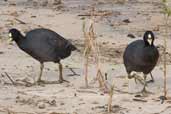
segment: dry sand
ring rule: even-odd
[[[7,41],[8,30],[13,27],[20,29],[23,33],[34,28],[43,27],[52,29],[70,40],[83,52],[83,42],[84,40],[82,30],[83,17],[89,22],[89,16],[78,16],[81,15],[87,15],[91,9],[92,5],[96,7],[96,13],[101,14],[105,12],[107,15],[102,17],[97,15],[96,19],[95,28],[97,36],[97,41],[99,42],[102,61],[101,67],[103,72],[108,74],[108,82],[110,84],[113,79],[115,83],[115,89],[112,101],[113,101],[112,114],[171,114],[171,99],[161,104],[159,97],[162,95],[163,87],[163,80],[162,63],[163,57],[162,50],[164,30],[163,27],[163,15],[161,12],[161,7],[160,0],[129,0],[122,4],[115,3],[111,0],[62,0],[62,4],[53,5],[52,3],[48,4],[44,3],[43,0],[39,3],[36,2],[39,0],[9,0],[6,2],[2,0],[0,2],[0,36],[1,40],[0,47],[0,71],[1,75],[0,82],[0,114],[107,114],[106,109],[107,109],[108,95],[99,89],[97,82],[93,82],[95,75],[95,68],[92,61],[89,67],[89,76],[90,88],[84,89],[85,84],[84,81],[83,69],[84,61],[82,53],[74,52],[72,56],[62,61],[64,67],[64,78],[71,83],[37,85],[29,87],[29,82],[33,83],[37,78],[39,71],[39,63],[23,52],[15,44],[9,45]],[[154,93],[144,97],[137,98],[135,97],[142,88],[142,84],[135,84],[134,80],[128,80],[122,60],[122,56],[124,49],[128,43],[137,39],[140,39],[145,30],[149,30],[149,29],[154,31],[157,38],[155,44],[159,47],[161,56],[158,65],[153,71],[155,82],[148,85],[147,89]],[[51,81],[58,79],[58,68],[57,64],[51,63],[46,63],[44,72],[43,73],[43,79]],[[168,48],[167,61],[168,67],[167,72],[168,96],[171,96],[171,63],[170,57],[171,53],[171,39],[168,39]],[[21,84],[16,86],[12,85],[10,80],[5,75],[4,75],[6,71],[14,81]],[[68,67],[73,69],[81,76],[69,76],[71,73]],[[128,34],[132,34],[136,36],[136,38],[131,38],[127,37]],[[140,101],[135,101],[136,99],[140,99]]]

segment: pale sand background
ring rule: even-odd
[[[141,90],[142,85],[138,84],[135,84],[134,80],[128,80],[122,61],[122,54],[127,44],[139,38],[132,39],[126,36],[130,33],[141,38],[145,30],[153,30],[157,38],[155,44],[160,47],[160,52],[162,56],[163,33],[164,35],[163,22],[163,15],[161,12],[161,7],[160,0],[129,0],[123,4],[118,4],[108,0],[62,0],[63,4],[56,5],[48,4],[44,4],[42,0],[41,3],[37,3],[38,0],[32,0],[28,1],[24,0],[17,0],[16,4],[14,0],[9,0],[6,2],[0,0],[0,35],[1,39],[0,48],[0,60],[0,70],[1,74],[8,73],[14,80],[18,80],[18,82],[25,84],[22,80],[26,80],[32,82],[37,79],[39,71],[39,63],[23,52],[17,47],[15,43],[12,45],[7,44],[7,35],[9,28],[16,27],[23,32],[35,28],[42,26],[42,27],[49,28],[57,32],[73,42],[77,47],[83,51],[83,40],[82,25],[83,21],[79,14],[86,14],[90,11],[92,6],[96,7],[97,12],[104,11],[111,12],[113,14],[102,17],[98,16],[96,19],[95,28],[97,34],[98,40],[101,45],[102,65],[101,65],[103,72],[108,73],[108,80],[115,80],[115,90],[122,90],[120,91],[114,91],[113,102],[113,114],[167,114],[171,113],[171,101],[169,100],[163,104],[161,104],[158,97],[162,94],[163,87],[162,58],[156,67],[153,71],[155,82],[148,85],[148,90],[149,90],[155,93],[144,98],[137,98],[142,99],[147,102],[141,102],[133,101],[137,92]],[[67,76],[71,72],[65,67],[64,72],[64,76],[66,80],[70,81],[70,83],[26,87],[24,86],[17,86],[9,85],[10,81],[5,77],[0,77],[0,114],[59,114],[63,113],[78,114],[106,114],[106,110],[108,95],[103,93],[98,87],[98,82],[89,84],[93,88],[87,89],[83,89],[84,84],[83,69],[83,57],[81,53],[75,52],[68,58],[62,62],[64,66],[69,66],[82,76]],[[43,73],[43,79],[48,80],[58,80],[58,64],[48,63],[44,66],[46,67]],[[170,66],[171,61],[170,57],[171,53],[171,39],[168,39],[168,68],[167,72],[168,78],[168,95],[171,96],[171,64]],[[95,68],[91,63],[89,73],[90,83],[95,76]],[[22,24],[15,20],[15,18],[19,19],[27,24]],[[129,19],[130,23],[122,22],[126,19]],[[11,111],[16,113],[7,113]],[[87,21],[89,17],[85,17]]]

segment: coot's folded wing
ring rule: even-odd
[[[63,37],[56,33],[57,34],[52,35],[48,37],[46,37],[47,44],[51,46],[53,48],[57,50],[55,51],[62,51],[66,50],[69,45],[71,45],[71,43],[67,40],[63,38]]]

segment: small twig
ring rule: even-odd
[[[25,22],[19,19],[15,18],[15,20],[22,24],[27,24]]]
[[[20,86],[24,85],[25,84],[20,83],[14,81],[7,72],[4,72],[4,74],[0,74],[4,77],[6,76],[11,82],[13,84],[11,85]],[[26,84],[25,85],[26,86],[30,87],[32,84],[32,83],[26,81],[22,81]],[[8,82],[8,84],[9,84],[9,83]]]
[[[80,14],[77,16],[91,16],[91,14]]]
[[[17,85],[16,84],[13,80],[6,71],[5,73],[4,71],[5,75],[1,74],[1,75],[5,76],[11,81],[13,85]]]
[[[98,93],[93,91],[87,90],[77,90],[77,92],[83,93],[87,93],[98,94]]]
[[[15,20],[22,24],[29,24],[17,18],[15,18]],[[44,28],[42,25],[33,24],[39,27]]]
[[[80,14],[77,16],[90,16],[88,17],[95,16],[104,16],[111,15],[113,13],[111,12],[103,12],[101,13],[89,14]]]
[[[140,99],[134,98],[133,99],[134,101],[143,102],[147,102],[147,100]]]
[[[80,76],[80,74],[78,74],[72,69],[74,68],[67,68],[74,74],[70,74],[70,76]]]

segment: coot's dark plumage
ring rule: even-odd
[[[126,49],[124,53],[124,54],[123,58],[125,67],[128,74],[128,77],[131,78],[131,72],[135,71],[136,72],[143,72],[144,76],[144,86],[143,91],[145,91],[146,81],[146,75],[150,73],[151,75],[151,72],[155,66],[157,62],[159,57],[159,53],[157,48],[154,45],[154,35],[152,31],[146,31],[144,35],[143,40],[137,40],[129,44]]]
[[[62,72],[62,65],[60,62],[60,60],[70,56],[71,52],[77,49],[76,48],[76,47],[69,42],[69,41],[65,39],[61,36],[55,32],[51,30],[42,28],[38,28],[40,29],[35,29],[30,31],[24,36],[21,34],[19,30],[15,29],[13,29],[9,30],[9,35],[12,39],[12,40],[16,42],[20,49],[21,49],[40,62],[41,66],[40,69],[41,69],[38,81],[39,83],[41,80],[42,72],[44,67],[43,63],[46,62],[52,62],[59,63],[59,67],[60,73],[59,78],[59,82],[61,82],[63,81]]]

